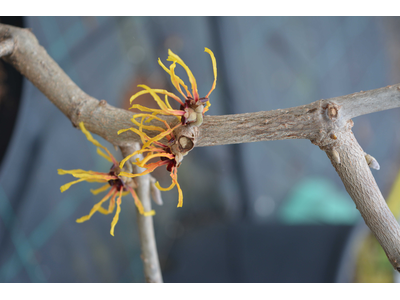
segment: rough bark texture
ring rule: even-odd
[[[347,120],[362,115],[389,109],[400,107],[400,84],[397,84],[377,89],[323,100],[319,100],[309,104],[301,106],[271,111],[229,115],[219,116],[205,116],[204,121],[201,127],[197,146],[208,146],[271,140],[290,139],[295,139],[299,138],[312,140],[318,138],[321,130],[328,134],[332,129],[333,121],[337,122],[336,127],[343,126]],[[334,120],[329,119],[327,108],[328,106],[335,110],[341,109],[341,117]],[[235,134],[230,134],[230,132],[235,132]]]
[[[327,154],[345,186],[347,191],[354,201],[364,220],[379,242],[387,255],[394,268],[400,271],[400,229],[397,221],[388,207],[365,160],[364,152],[355,138],[350,128],[352,127],[352,121],[349,121],[347,130],[339,132],[337,138],[337,143],[325,147],[321,147]]]
[[[231,144],[260,141],[288,139],[313,139],[317,137],[316,130],[320,125],[320,116],[322,112],[321,101],[317,101],[307,105],[285,109],[281,109],[270,111],[240,114],[217,116],[205,116],[203,125],[200,128],[200,135],[197,146],[206,146]]]
[[[283,139],[308,139],[326,152],[368,226],[375,235],[385,251],[393,266],[399,271],[400,251],[399,225],[388,208],[370,171],[362,150],[350,130],[352,123],[351,118],[365,114],[392,108],[400,107],[400,83],[379,89],[318,101],[302,106],[265,112],[218,116],[205,116],[203,124],[198,128],[180,128],[175,133],[175,138],[180,143],[177,148],[184,154],[195,146],[206,146]],[[0,52],[6,55],[2,58],[11,64],[26,77],[54,103],[71,121],[75,126],[82,120],[88,130],[101,136],[113,144],[127,149],[140,140],[136,134],[129,132],[117,135],[118,130],[135,126],[130,121],[133,113],[107,105],[105,100],[99,101],[81,91],[50,57],[38,43],[33,34],[28,30],[0,24]],[[141,232],[150,239],[154,238],[152,224],[143,222]],[[169,124],[176,122],[176,117],[164,117]],[[153,120],[152,125],[163,126],[159,121]],[[152,137],[154,132],[145,132]],[[145,265],[147,258],[143,258]]]

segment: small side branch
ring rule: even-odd
[[[143,261],[145,278],[147,283],[162,283],[163,281],[158,255],[154,231],[153,220],[152,216],[143,216],[137,210],[137,221],[142,254],[141,256]],[[138,186],[136,190],[139,198],[143,205],[145,211],[151,211],[151,204],[150,193],[151,189],[150,180],[150,175],[144,175],[135,178]],[[125,157],[138,150],[142,147],[137,143],[120,148],[123,155]],[[145,170],[133,164],[133,173],[140,173]],[[136,157],[132,157],[130,161],[135,161]]]

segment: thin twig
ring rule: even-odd
[[[137,220],[139,236],[141,244],[142,258],[144,266],[144,271],[146,282],[153,283],[161,283],[163,282],[161,270],[159,262],[156,243],[152,216],[142,216],[137,209]],[[150,175],[146,175],[136,177],[137,187],[136,189],[138,196],[142,203],[145,211],[151,211],[150,186]],[[139,143],[132,143],[130,146],[120,147],[123,157],[125,157],[141,148]],[[146,170],[133,164],[133,173],[140,173]],[[136,158],[143,159],[142,155],[140,154],[131,158],[130,161],[135,162]]]

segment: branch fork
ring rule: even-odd
[[[191,108],[187,116],[192,121],[196,112],[196,119],[193,123],[200,126],[181,126],[174,131],[175,140],[171,146],[180,159],[195,147],[288,139],[307,139],[325,151],[333,166],[339,175],[365,221],[381,245],[394,268],[400,272],[400,227],[387,205],[370,171],[370,167],[380,168],[378,162],[371,156],[365,153],[357,142],[351,130],[353,123],[352,118],[379,111],[400,107],[400,83],[377,89],[313,102],[309,104],[291,108],[260,112],[219,116],[202,116],[198,118],[196,108]],[[132,147],[133,142],[140,142],[139,136],[131,131],[120,135],[116,134],[121,128],[137,127],[130,121],[134,113],[108,105],[104,100],[100,101],[84,93],[48,55],[32,33],[28,30],[0,24],[0,56],[14,67],[29,80],[75,124],[83,121],[88,130],[104,138],[114,145],[121,147]],[[168,124],[173,125],[176,120],[175,116],[162,117]],[[149,137],[155,137],[155,132],[143,130]],[[148,124],[158,126],[159,121],[153,120]],[[153,229],[144,223],[140,226]]]
[[[346,114],[342,113],[343,107],[334,102],[331,102],[322,108],[325,110],[326,122],[326,127],[318,140],[311,141],[320,147],[320,149],[325,151],[333,166],[342,180],[347,191],[352,198],[366,223],[373,233],[381,245],[393,267],[400,272],[400,226],[388,207],[378,187],[369,167],[379,169],[379,165],[373,157],[365,153],[360,146],[354,136],[351,129],[355,123],[350,119],[346,119]]]

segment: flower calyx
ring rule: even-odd
[[[195,126],[197,127],[201,125],[203,121],[204,109],[205,109],[204,104],[205,103],[209,101],[209,99],[205,97],[201,98],[197,101],[190,97],[187,97],[185,101],[184,105],[181,105],[180,110],[182,110],[185,112],[183,116],[181,118],[182,125],[186,125]]]

